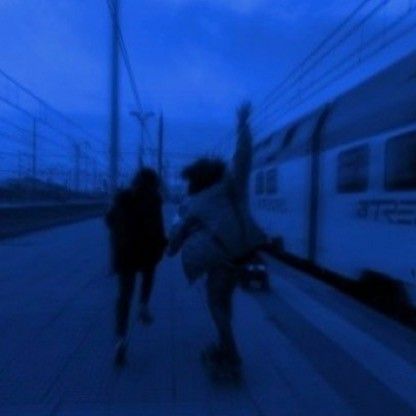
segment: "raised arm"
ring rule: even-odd
[[[235,152],[232,160],[231,171],[233,182],[233,187],[238,197],[244,198],[248,195],[249,180],[252,164],[252,138],[251,129],[249,123],[249,118],[251,114],[251,103],[244,103],[239,109],[237,113],[238,118],[237,133],[237,139]]]

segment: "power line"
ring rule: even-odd
[[[80,141],[83,137],[75,137],[78,133],[84,137],[89,139],[96,144],[101,142],[82,126],[66,115],[52,106],[38,95],[0,68],[0,76],[4,78],[10,85],[17,89],[17,94],[22,93],[27,97],[32,100],[39,106],[39,114],[35,114],[34,112],[22,107],[17,101],[4,96],[0,97],[0,101],[13,109],[26,116],[32,120],[36,119],[41,124],[63,137],[73,144]],[[21,132],[31,134],[32,132],[17,125],[10,121],[3,119],[3,122],[8,124]],[[55,140],[47,136],[38,134],[38,137],[45,141],[49,141],[49,145],[62,146]],[[95,158],[95,154],[92,151],[88,153],[88,157],[94,160],[98,165],[103,166],[103,160]],[[65,124],[64,130],[57,125],[62,123]],[[16,142],[16,138],[9,135],[8,139],[12,139]],[[70,133],[67,129],[72,129]]]
[[[283,80],[267,94],[263,100],[263,104],[260,104],[260,108],[263,106],[267,106],[267,102],[271,100],[292,78],[296,73],[302,70],[304,65],[311,61],[314,56],[316,55],[337,35],[352,21],[354,17],[358,15],[372,0],[363,0],[348,16],[319,43],[299,64],[295,66]],[[383,0],[383,3],[387,2],[390,0]]]
[[[0,96],[0,101],[17,111],[26,116],[32,120],[35,119],[42,124],[48,128],[61,136],[66,138],[72,145],[78,141],[78,140],[61,129],[55,126],[45,119],[39,117],[35,114],[27,110],[18,104],[15,103],[6,97]],[[2,117],[0,121],[8,124],[19,130],[28,134],[32,134],[31,130],[20,127],[14,123]],[[49,137],[42,134],[38,134],[38,138],[39,137],[45,140],[49,140],[53,144],[60,147],[60,143],[55,143],[55,140]],[[98,163],[103,164],[103,160],[97,160]],[[89,157],[93,157],[92,155]]]
[[[253,115],[252,119],[253,123],[253,129],[258,130],[260,121],[267,117],[268,118],[272,116],[268,110],[276,103],[280,101],[285,92],[281,92],[284,88],[288,89],[292,85],[294,85],[312,71],[318,63],[329,55],[346,40],[354,34],[372,17],[390,3],[390,0],[381,0],[376,5],[370,0],[363,0],[353,11],[322,40],[308,55],[285,76],[283,80],[266,95],[257,107],[256,111]],[[356,23],[340,38],[342,34],[360,13],[369,5],[373,6],[358,23]],[[219,139],[217,148],[224,140],[228,140],[235,134],[231,132],[225,136],[223,140]]]
[[[128,75],[132,92],[136,102],[137,110],[141,113],[143,112],[143,108],[141,102],[138,86],[132,67],[128,51],[121,28],[115,17],[115,11],[113,6],[110,0],[106,0],[109,11],[112,19],[117,31],[119,43],[122,54],[123,59]]]
[[[296,103],[295,107],[296,107],[325,89],[328,85],[342,78],[347,73],[357,65],[350,59],[345,59],[347,60],[342,60],[325,72],[319,82],[315,84],[315,88],[305,97],[304,96],[301,102]],[[386,40],[384,44],[378,46],[373,51],[369,52],[362,56],[361,60],[365,61],[371,58],[378,52],[388,47],[397,40],[415,30],[416,28],[416,24],[412,23],[405,28],[388,41]],[[340,73],[336,74],[335,70],[340,68],[344,65],[345,69]],[[380,39],[376,36],[369,40],[369,44]],[[398,19],[402,21],[406,19],[410,16],[406,15]],[[348,57],[350,58],[354,55],[355,51],[353,51]],[[321,82],[326,79],[331,75],[333,76],[325,82]],[[394,22],[391,26],[397,26],[398,22]]]
[[[279,111],[280,117],[287,114],[307,101],[323,91],[328,87],[341,79],[360,65],[374,57],[380,52],[384,50],[409,34],[416,29],[416,22],[411,22],[406,27],[401,25],[415,16],[415,10],[413,4],[413,0],[410,0],[408,10],[404,12],[388,25],[379,30],[366,40],[365,47],[365,51],[362,44],[358,46],[347,55],[343,56],[323,72],[321,73],[319,78],[316,82],[309,85],[304,89],[302,96],[294,95],[289,96],[285,101],[281,100],[281,107]],[[388,1],[384,1],[369,12],[358,24],[354,25],[355,31],[351,30],[328,51],[324,52],[323,59],[344,40],[349,37],[368,21],[368,20],[389,3]],[[277,110],[272,113],[262,114],[263,118],[267,115],[267,119],[271,120],[273,115]],[[358,60],[353,58],[358,56]]]
[[[199,152],[194,152],[196,153],[191,152],[173,151],[165,150],[166,155],[171,155],[174,157],[182,157],[180,158],[193,157],[198,156]],[[152,155],[156,155],[158,151],[158,149],[154,147],[146,147],[144,150],[152,154]],[[128,151],[121,151],[120,154],[123,155],[133,155],[131,156],[137,155],[137,151],[132,151],[126,150]],[[99,153],[104,153],[104,151],[103,151]]]
[[[21,83],[1,69],[0,70],[0,75],[6,79],[17,88],[33,99],[39,104],[49,111],[53,113],[69,124],[81,131],[83,131],[89,137],[93,138],[90,132],[89,132],[82,126],[66,115],[62,112],[55,108],[43,99]]]
[[[5,148],[9,150],[1,152],[0,156],[6,157],[12,162],[11,158],[16,156],[19,166],[17,170],[3,169],[2,173],[10,174],[16,172],[20,176],[23,171],[31,173],[32,177],[51,175],[59,182],[57,175],[59,165],[63,166],[65,161],[71,166],[73,162],[73,146],[77,145],[81,150],[81,145],[89,142],[84,139],[93,137],[84,128],[47,103],[33,92],[0,69],[0,76],[6,79],[15,90],[11,91],[17,93],[11,99],[9,94],[0,97],[0,102],[19,114],[24,116],[33,123],[40,125],[54,133],[53,137],[40,133],[33,128],[25,127],[0,115],[0,123],[7,131],[0,131],[0,136],[11,144]],[[95,177],[98,172],[97,168],[101,170],[103,165],[102,158],[97,156],[90,147],[83,146],[81,155],[85,166],[80,172],[87,181],[89,177]],[[65,138],[71,147],[67,153],[58,153],[57,149],[62,151],[62,141],[56,138]],[[19,92],[23,93],[25,98],[31,99],[26,104],[31,107],[26,108],[19,104]],[[32,160],[32,167],[28,162],[27,158]],[[65,168],[66,172],[72,172],[70,168]],[[25,160],[26,168],[21,164]],[[40,161],[43,167],[39,168]],[[89,183],[90,189],[94,186]],[[39,106],[32,108],[34,104]],[[42,153],[38,152],[40,147]],[[42,139],[40,143],[36,141]],[[13,147],[14,151],[9,151]],[[27,135],[26,141],[24,135]],[[27,149],[31,147],[31,151]]]

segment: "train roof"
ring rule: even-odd
[[[255,146],[255,164],[266,164],[273,161],[293,157],[309,151],[312,134],[324,109],[330,107],[329,116],[323,127],[322,136],[322,146],[327,148],[378,134],[384,131],[401,127],[416,121],[416,51],[362,82],[357,86],[333,99],[322,103],[309,112],[294,118],[269,135]]]

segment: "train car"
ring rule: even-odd
[[[279,129],[256,145],[251,184],[251,200],[253,212],[259,223],[274,237],[280,239],[284,252],[346,277],[357,280],[369,275],[381,276],[400,283],[416,305],[416,53],[403,59],[349,91],[324,104],[310,113],[296,119]]]

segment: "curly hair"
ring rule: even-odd
[[[192,195],[200,192],[220,182],[224,177],[226,170],[226,164],[221,158],[215,158],[203,157],[184,168],[181,174],[182,178],[188,182],[188,194]]]

